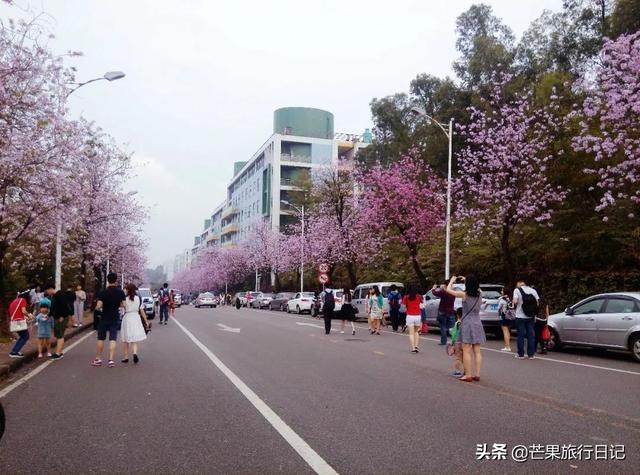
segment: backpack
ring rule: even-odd
[[[537,316],[538,312],[538,306],[537,299],[533,295],[526,293],[519,287],[519,291],[522,297],[522,301],[521,306],[523,313],[529,318],[533,318]]]
[[[506,320],[513,320],[516,318],[515,315],[515,310],[511,305],[507,298],[501,297],[501,300],[506,302],[507,303],[506,308],[501,305],[499,307],[499,315],[500,317],[505,319]]]
[[[335,308],[335,299],[333,294],[334,293],[329,291],[325,293],[324,300],[324,306],[327,308]]]
[[[162,289],[161,292],[161,296],[160,301],[161,305],[165,305],[169,303],[169,295],[166,289]]]

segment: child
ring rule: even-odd
[[[52,356],[50,352],[50,341],[54,325],[54,318],[49,315],[49,305],[45,302],[41,302],[39,306],[39,312],[36,318],[37,326],[38,330],[37,334],[38,338],[38,358],[43,358],[43,349],[45,349],[48,357]]]
[[[456,322],[454,328],[451,329],[452,350],[453,351],[449,353],[454,357],[454,372],[451,374],[455,377],[459,378],[464,375],[463,369],[462,350],[462,344],[459,340],[459,335],[460,327],[462,316],[463,309],[459,307],[456,311]]]

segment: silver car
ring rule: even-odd
[[[608,349],[625,350],[631,351],[635,361],[640,362],[640,292],[623,292],[617,293],[598,294],[585,299],[572,306],[568,307],[564,312],[549,316],[548,324],[551,330],[551,340],[549,344],[549,349],[556,350],[561,348],[564,344]]]

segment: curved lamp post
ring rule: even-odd
[[[447,191],[446,218],[446,231],[445,254],[445,280],[449,280],[450,276],[450,235],[451,213],[451,193],[452,171],[452,148],[453,126],[453,117],[448,124],[439,122],[426,113],[425,109],[421,107],[412,107],[411,112],[415,115],[426,119],[429,123],[433,123],[438,126],[447,137],[449,141],[448,164]]]
[[[56,250],[55,255],[56,259],[55,268],[55,287],[59,290],[61,286],[61,275],[62,253],[62,224],[59,219],[56,228]],[[80,83],[72,83],[76,86],[68,91],[66,98],[68,98],[71,94],[80,88],[90,83],[102,80],[112,81],[120,79],[125,77],[125,73],[120,71],[112,71],[110,72],[106,72],[102,77],[96,78]]]

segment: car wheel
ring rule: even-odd
[[[640,334],[635,334],[631,336],[630,341],[629,347],[632,353],[632,355],[635,361],[640,363]]]
[[[550,332],[550,338],[548,342],[547,343],[547,349],[551,351],[557,351],[561,350],[562,344],[560,340],[560,338],[556,330],[550,327],[549,326]]]
[[[298,314],[300,314],[298,315],[302,314],[302,312],[299,305],[296,307],[297,313]]]
[[[287,313],[291,313],[291,310],[288,304],[286,307],[286,311]]]

